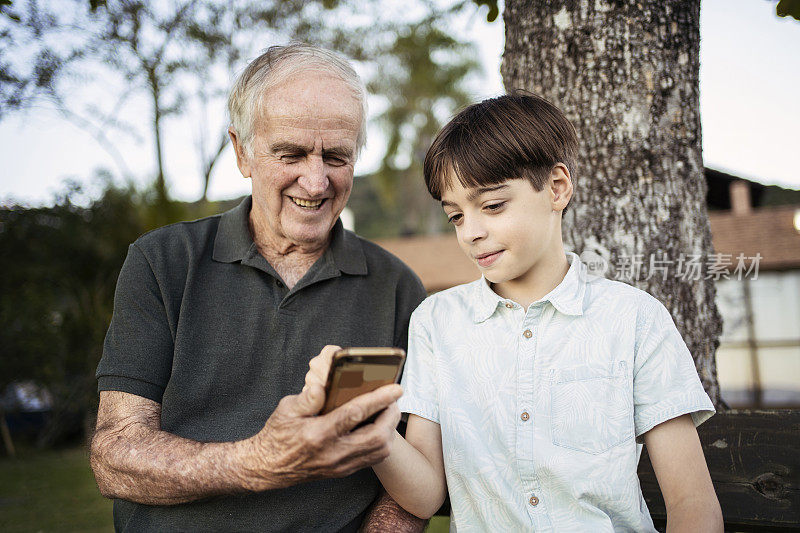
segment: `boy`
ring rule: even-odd
[[[460,247],[482,271],[482,279],[435,294],[424,301],[412,315],[400,410],[410,414],[405,439],[395,434],[389,458],[373,467],[389,494],[412,514],[428,518],[440,507],[448,489],[452,508],[451,531],[655,531],[639,486],[637,469],[642,443],[646,445],[667,506],[669,531],[722,531],[721,514],[695,428],[714,413],[714,407],[702,388],[691,357],[666,308],[646,292],[618,282],[590,276],[575,254],[564,254],[560,221],[573,193],[571,174],[577,149],[575,130],[558,109],[535,95],[517,93],[483,101],[462,111],[437,135],[425,159],[425,182],[455,227]],[[323,380],[327,365],[324,360],[312,363],[309,384]]]

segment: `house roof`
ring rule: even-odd
[[[760,253],[762,257],[759,264],[759,271],[778,270],[800,268],[800,233],[794,227],[795,212],[800,209],[800,205],[757,208],[746,214],[734,215],[731,211],[709,213],[709,217],[714,248],[717,253],[730,254],[734,260],[741,253],[748,258]],[[480,275],[478,269],[461,251],[453,234],[448,234],[379,240],[378,244],[400,258],[416,272],[429,292],[441,290],[477,279]]]
[[[731,254],[734,258],[741,253],[750,258],[760,252],[762,258],[759,265],[759,271],[800,268],[800,232],[794,228],[794,217],[800,205],[757,208],[748,213],[736,215],[730,212],[709,213],[709,217],[714,248],[717,253]]]

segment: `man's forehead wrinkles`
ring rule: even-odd
[[[359,126],[359,121],[344,116],[328,117],[322,117],[310,115],[287,115],[276,113],[265,113],[264,118],[261,122],[265,124],[272,123],[280,124],[292,127],[308,127],[313,124],[322,129],[349,129]]]

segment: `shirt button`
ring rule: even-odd
[[[279,280],[276,280],[276,283],[277,287],[281,288],[283,287],[283,283]]]
[[[527,412],[523,412],[520,417],[522,421],[528,421],[530,417],[529,413]]]
[[[505,305],[506,308],[511,309],[515,306],[512,303],[508,302],[506,302]]]
[[[528,339],[529,339],[533,336],[532,332],[528,329],[523,332],[523,336]]]
[[[538,505],[539,501],[539,499],[535,496],[531,496],[529,500],[529,504],[534,507]]]

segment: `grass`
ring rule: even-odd
[[[449,517],[437,516],[431,517],[431,519],[424,533],[447,533],[449,530],[449,525],[450,521]]]
[[[112,502],[101,497],[96,486],[88,462],[88,453],[83,447],[60,450],[42,451],[20,449],[16,458],[0,457],[0,530],[6,533],[23,532],[104,532],[113,530],[112,513]]]
[[[20,449],[16,458],[0,457],[0,530],[4,533],[29,532],[105,532],[113,530],[112,511],[112,502],[103,498],[96,487],[88,462],[88,453],[85,448],[80,447],[61,450],[43,451]],[[449,528],[449,517],[433,517],[425,533],[446,533]]]

